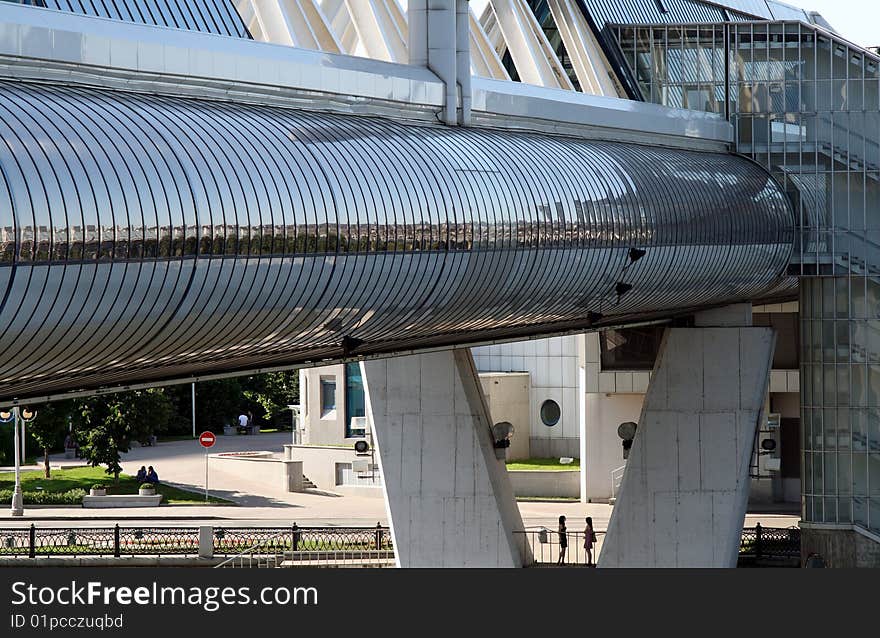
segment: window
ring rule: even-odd
[[[325,417],[335,412],[336,406],[336,384],[335,377],[321,377],[320,381],[321,399],[321,418]]]
[[[353,426],[352,422],[356,417],[365,417],[365,399],[363,381],[359,362],[345,364],[345,377],[346,399],[345,403],[346,413],[345,417],[346,427],[346,438],[359,437],[365,436],[365,429],[361,426]],[[362,418],[357,421],[362,422]]]
[[[550,427],[555,426],[559,421],[561,417],[561,410],[557,402],[551,399],[548,399],[543,402],[540,409],[540,418],[544,425]]]
[[[652,370],[658,353],[664,330],[664,326],[644,326],[642,327],[600,331],[601,364],[602,370]]]

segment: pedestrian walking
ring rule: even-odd
[[[593,522],[591,517],[587,516],[585,520],[584,543],[584,549],[586,554],[588,566],[594,566],[592,559],[593,555],[592,552],[593,546],[597,539],[593,526]]]
[[[560,550],[559,551],[559,557],[557,563],[559,565],[565,564],[565,558],[567,547],[567,531],[565,523],[566,518],[563,514],[559,518],[559,525],[558,529]]]

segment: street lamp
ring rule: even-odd
[[[26,407],[20,408],[16,406],[10,411],[6,410],[0,411],[0,421],[5,422],[13,421],[14,435],[15,483],[11,504],[11,515],[15,517],[22,516],[24,512],[23,505],[23,497],[21,487],[21,480],[20,471],[22,450],[21,447],[23,439],[24,423],[33,421],[36,417],[37,411]],[[22,430],[22,436],[19,435],[19,426]]]

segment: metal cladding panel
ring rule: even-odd
[[[239,14],[233,5],[232,0],[41,0],[33,3],[39,6],[93,16],[166,27],[170,27],[215,34],[243,38],[251,37]]]
[[[723,22],[727,20],[723,9],[706,3],[687,0],[662,0],[662,4],[666,9],[665,13],[659,8],[657,0],[579,0],[600,29],[607,24],[625,24],[684,23],[692,23]]]
[[[390,120],[69,87],[0,81],[0,352],[0,399],[303,362],[587,328],[599,321],[626,321],[673,314],[688,308],[750,300],[791,290],[792,281],[783,275],[792,252],[794,218],[785,194],[759,165],[736,156],[483,129],[404,125]]]
[[[698,0],[580,0],[583,7],[591,16],[600,29],[607,24],[705,23],[715,23],[727,21],[749,21],[757,19],[790,19],[810,22],[808,14],[802,9],[773,0],[720,0],[716,2],[702,2]]]

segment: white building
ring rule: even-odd
[[[474,347],[472,352],[493,421],[510,421],[516,429],[507,459],[571,457],[581,460],[581,501],[606,501],[614,497],[624,465],[622,441],[616,432],[622,422],[638,422],[665,325],[661,324]],[[777,448],[761,457],[761,465],[754,467],[751,499],[760,502],[798,502],[800,486],[800,440],[797,302],[753,307],[754,325],[774,325],[778,334],[765,411],[772,426],[759,435],[759,439],[773,438]],[[363,437],[364,392],[358,363],[300,370],[304,444],[348,448]],[[357,477],[347,472],[347,463],[327,454],[328,463],[344,463],[334,471],[321,472],[325,476],[346,477],[340,480],[357,482]],[[340,483],[320,486],[330,489],[351,485]],[[778,470],[773,461],[766,463],[769,458],[778,459]]]

